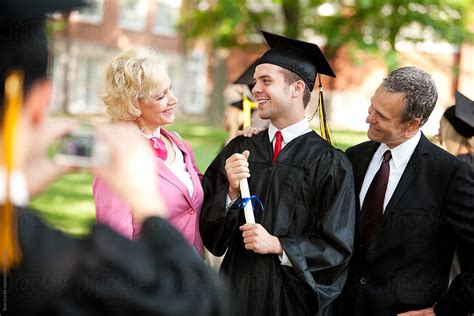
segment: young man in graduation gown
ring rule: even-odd
[[[350,163],[344,154],[331,146],[310,128],[304,114],[317,73],[335,76],[331,67],[317,46],[270,33],[262,32],[270,48],[259,60],[254,75],[255,85],[252,91],[256,98],[260,117],[272,121],[268,129],[252,138],[237,137],[228,144],[216,158],[205,173],[203,181],[205,199],[200,220],[201,233],[206,247],[215,255],[221,255],[227,250],[220,270],[230,280],[234,296],[233,309],[235,315],[330,315],[332,302],[341,291],[346,279],[346,269],[352,252],[355,214],[355,202],[352,173]],[[256,224],[246,224],[240,203],[239,180],[248,179],[251,194],[256,196],[261,200],[263,207],[254,202]]]
[[[65,130],[64,125],[46,123],[47,108],[51,95],[51,83],[46,77],[48,54],[45,30],[45,14],[58,10],[68,10],[81,4],[76,0],[41,0],[19,1],[3,0],[0,4],[0,124],[0,270],[2,295],[0,315],[216,315],[225,314],[226,302],[221,300],[223,291],[221,284],[176,230],[163,219],[166,215],[156,184],[156,165],[149,144],[130,126],[102,127],[101,132],[102,140],[108,144],[110,162],[95,170],[133,210],[133,216],[143,226],[141,239],[133,242],[118,235],[105,226],[95,226],[90,234],[82,238],[73,238],[47,226],[27,207],[29,195],[41,192],[49,181],[71,168],[59,167],[48,158],[47,147]]]
[[[414,67],[403,67],[390,73],[375,92],[371,100],[366,121],[369,125],[368,133],[369,141],[348,149],[347,154],[353,166],[359,210],[354,252],[345,289],[335,305],[335,315],[346,316],[354,315],[367,316],[417,315],[462,316],[474,311],[474,266],[473,262],[474,236],[474,175],[471,167],[429,141],[420,130],[429,117],[436,104],[437,90],[434,81],[426,72]],[[451,266],[456,249],[460,261],[461,272],[448,287]]]

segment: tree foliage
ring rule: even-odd
[[[473,17],[472,0],[336,0],[328,2],[320,0],[214,0],[210,6],[210,1],[184,0],[184,8],[180,27],[186,39],[206,38],[211,40],[214,47],[227,47],[244,46],[259,41],[258,30],[262,29],[304,39],[308,33],[318,35],[325,39],[325,53],[331,59],[340,47],[347,44],[358,49],[381,53],[389,60],[396,54],[396,42],[401,41],[416,42],[425,40],[444,41],[457,45],[464,41],[473,42],[473,34],[467,31],[468,19]]]

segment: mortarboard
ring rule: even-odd
[[[462,94],[458,90],[455,93],[455,105],[451,106],[445,111],[443,115],[451,124],[456,131],[461,135],[467,138],[474,136],[474,102]]]
[[[267,63],[273,64],[293,72],[301,77],[312,91],[314,86],[317,73],[335,77],[336,76],[332,67],[319,47],[315,44],[293,39],[263,31],[261,31],[270,48],[261,58],[256,61],[256,65]]]
[[[26,88],[35,80],[45,76],[47,68],[48,58],[47,37],[45,31],[45,24],[46,14],[54,12],[71,10],[85,4],[85,0],[2,0],[0,3],[0,74],[2,78],[0,90],[0,97],[2,101],[4,92],[3,81],[7,72],[13,69],[21,69],[24,73],[24,84]]]
[[[248,86],[251,91],[254,85],[254,75],[256,66],[259,64],[259,59],[257,59],[246,68],[243,72],[236,80],[231,83],[236,84],[243,84]]]
[[[243,110],[243,99],[233,102],[230,104],[231,106],[236,108],[240,110]]]

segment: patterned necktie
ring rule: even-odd
[[[275,162],[277,157],[278,157],[280,151],[282,146],[282,140],[283,140],[282,136],[281,131],[277,131],[275,135],[276,139],[275,146],[273,154],[273,160],[271,161]]]
[[[152,146],[156,157],[158,157],[165,161],[167,158],[167,151],[166,146],[164,142],[161,138],[155,137],[154,136],[149,139],[150,143]]]
[[[389,149],[383,155],[383,161],[379,169],[375,175],[369,187],[362,206],[362,214],[363,240],[365,247],[367,247],[371,239],[378,229],[382,220],[384,200],[390,173],[390,167],[389,162],[392,157]]]

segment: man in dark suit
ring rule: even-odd
[[[474,178],[472,169],[452,155],[429,142],[420,130],[434,108],[437,98],[435,83],[427,73],[414,67],[405,67],[393,71],[380,85],[371,99],[367,117],[369,141],[348,149],[347,154],[353,166],[356,192],[359,202],[358,221],[354,253],[346,286],[335,307],[335,315],[362,315],[366,316],[403,315],[466,315],[473,310],[474,282],[472,254],[474,249]],[[448,287],[449,273],[455,249],[462,260],[462,271]]]

